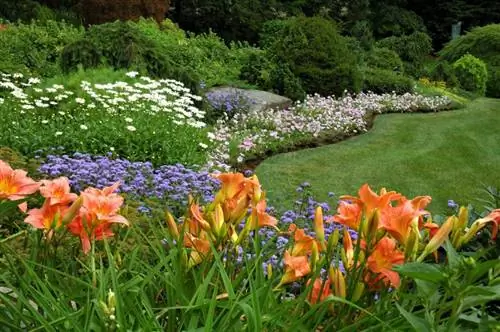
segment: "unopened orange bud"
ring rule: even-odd
[[[173,217],[170,212],[167,211],[166,214],[166,219],[169,232],[172,237],[173,238],[178,241],[180,237],[180,236],[177,225]]]
[[[314,221],[313,225],[317,240],[321,243],[322,246],[324,246],[325,236],[324,227],[323,212],[321,206],[318,206],[315,211]]]
[[[449,234],[453,228],[454,224],[457,219],[455,216],[451,216],[446,221],[439,229],[436,233],[430,240],[417,260],[417,262],[422,262],[425,257],[431,253],[437,250],[445,241],[447,239]]]

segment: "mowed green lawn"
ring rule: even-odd
[[[470,103],[467,108],[452,111],[435,113],[401,114],[389,114],[377,116],[373,128],[368,132],[339,143],[316,148],[278,155],[265,160],[256,171],[272,205],[283,208],[290,208],[297,197],[295,189],[302,182],[308,181],[316,198],[326,201],[328,192],[333,192],[338,196],[345,194],[356,194],[359,187],[365,182],[377,190],[383,187],[395,190],[411,197],[418,195],[431,195],[433,200],[429,208],[433,213],[444,213],[448,211],[447,204],[449,198],[461,204],[478,203],[477,198],[485,197],[484,189],[487,185],[500,187],[500,99],[481,98]]]

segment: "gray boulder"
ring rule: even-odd
[[[212,98],[218,100],[225,99],[234,100],[241,98],[249,101],[249,107],[250,111],[264,111],[268,109],[283,109],[292,105],[292,100],[288,98],[265,91],[249,89],[243,89],[231,87],[216,87],[208,90],[206,94],[209,99]]]

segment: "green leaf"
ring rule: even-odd
[[[420,263],[413,262],[411,263],[407,263],[403,265],[397,266],[394,269],[402,275],[416,279],[424,280],[430,282],[437,283],[443,280],[445,276],[441,269],[436,265],[432,264]]]
[[[420,296],[425,298],[429,298],[434,295],[435,295],[439,287],[440,286],[436,283],[427,281],[426,280],[416,279],[415,282],[417,287],[417,291]]]
[[[419,332],[423,332],[426,331],[431,332],[431,325],[426,320],[419,317],[407,311],[397,303],[396,304],[396,305],[399,311],[412,326],[415,330]]]
[[[451,268],[455,268],[459,266],[462,259],[460,255],[458,254],[453,246],[449,240],[446,240],[444,247],[447,253],[447,257],[448,263]]]

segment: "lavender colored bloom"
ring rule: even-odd
[[[453,200],[451,199],[449,200],[448,201],[448,207],[453,209],[457,209],[459,205]]]
[[[54,177],[67,176],[73,189],[77,192],[89,186],[100,188],[109,186],[120,180],[119,191],[128,195],[135,199],[140,200],[147,198],[161,198],[167,197],[171,200],[170,204],[177,204],[182,203],[186,200],[188,193],[200,199],[201,204],[211,201],[215,192],[219,187],[219,181],[213,178],[206,172],[199,173],[180,164],[172,165],[166,165],[154,168],[150,162],[131,162],[125,159],[111,159],[106,156],[93,156],[88,154],[76,153],[71,156],[65,156],[48,155],[45,161],[39,168],[40,173]]]

